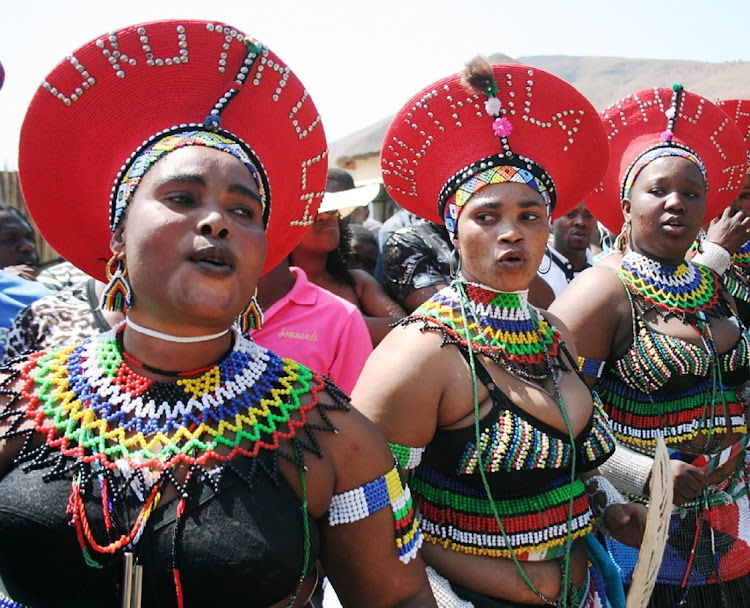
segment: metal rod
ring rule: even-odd
[[[135,565],[134,572],[134,587],[133,591],[132,598],[131,608],[141,608],[142,587],[143,581],[143,567],[140,565]]]
[[[123,574],[121,608],[132,608],[133,575],[134,557],[132,552],[125,552],[123,555],[124,559]]]

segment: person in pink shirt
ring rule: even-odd
[[[348,395],[351,391],[372,349],[370,336],[361,313],[353,304],[310,282],[302,269],[290,266],[288,261],[284,260],[259,279],[257,299],[264,315],[262,328],[250,331],[253,341],[283,357],[291,357],[310,368],[327,376]]]

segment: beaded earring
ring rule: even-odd
[[[124,262],[113,255],[107,263],[105,271],[108,282],[102,294],[99,306],[102,310],[115,311],[127,311],[132,305],[132,294],[130,286],[127,280],[127,269]]]
[[[624,222],[620,232],[616,238],[613,245],[614,249],[618,251],[623,252],[628,248],[629,242],[629,222]]]
[[[255,293],[245,309],[243,310],[238,319],[238,323],[242,332],[245,333],[253,329],[260,329],[263,322],[263,313],[261,308],[256,299],[257,293],[257,287]]]

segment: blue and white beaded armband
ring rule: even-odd
[[[396,466],[383,476],[362,486],[333,496],[329,512],[329,526],[359,521],[390,505],[394,519],[395,539],[400,559],[404,564],[415,557],[422,543],[422,535],[416,519],[409,488],[402,483],[398,470]]]

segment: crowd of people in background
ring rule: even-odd
[[[417,93],[397,114],[383,142],[380,179],[361,183],[327,156],[319,115],[297,77],[261,42],[213,23],[163,21],[117,32],[122,42],[190,33],[190,88],[172,64],[161,82],[142,65],[129,67],[127,95],[113,74],[79,98],[121,108],[89,122],[84,103],[62,104],[43,87],[28,109],[19,169],[26,203],[42,235],[64,257],[42,267],[27,213],[0,203],[0,607],[128,606],[379,607],[504,608],[540,606],[623,608],[644,540],[657,442],[667,446],[671,482],[667,542],[646,594],[652,607],[750,607],[750,459],[747,440],[750,393],[750,100],[709,101],[677,85],[632,93],[598,113],[580,92],[553,74],[518,64],[491,65],[481,58]],[[261,74],[264,65],[284,72],[284,95],[298,94],[292,114],[276,105],[281,89]],[[72,197],[76,211],[60,221],[46,202],[56,196]],[[227,35],[223,56],[229,75],[212,64],[216,30]],[[76,52],[93,70],[102,58],[100,39]],[[87,165],[98,142],[114,131],[128,134]],[[515,109],[523,97],[527,115],[556,117],[555,130]],[[250,66],[257,66],[253,88],[244,84]],[[59,65],[47,80],[70,78]]]

